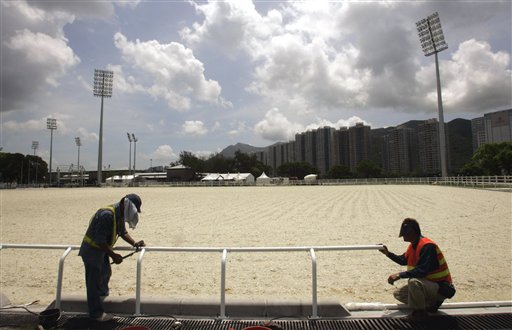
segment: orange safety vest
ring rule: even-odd
[[[445,282],[452,283],[450,272],[446,261],[443,254],[436,243],[429,239],[425,237],[421,237],[415,249],[413,247],[411,243],[407,250],[405,255],[407,260],[407,270],[409,271],[415,268],[419,260],[420,256],[420,252],[424,245],[429,244],[434,244],[436,248],[437,256],[439,267],[426,275],[426,279],[436,282]]]
[[[108,206],[101,209],[99,210],[108,210],[112,212],[113,216],[113,229],[112,240],[110,244],[109,243],[110,247],[113,247],[118,238],[117,235],[116,217],[115,210],[113,206]],[[90,245],[98,249],[100,249],[99,245],[90,238],[86,233],[83,239],[83,241],[84,241]],[[92,218],[91,221],[92,223]]]

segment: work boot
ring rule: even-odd
[[[105,313],[104,313],[99,317],[98,317],[93,320],[100,322],[106,322],[111,320],[115,317],[113,315]]]
[[[432,313],[437,313],[438,310],[441,305],[443,304],[444,300],[437,300],[435,303],[430,306],[427,307],[427,312]]]
[[[414,310],[411,314],[406,317],[405,320],[411,323],[422,323],[428,320],[429,315],[428,314],[426,310]]]

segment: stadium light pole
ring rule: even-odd
[[[80,137],[75,137],[75,142],[78,149],[78,154],[77,165],[79,177],[79,181],[81,182],[82,181],[81,179],[80,162],[80,148],[82,145]]]
[[[448,48],[444,36],[439,16],[437,12],[417,22],[416,23],[418,34],[423,52],[425,56],[435,55],[435,60],[437,84],[438,107],[439,117],[439,141],[442,178],[448,176],[447,163],[447,158],[445,134],[444,119],[442,100],[441,86],[438,59],[438,53]]]
[[[101,185],[102,181],[102,162],[103,128],[103,98],[112,96],[113,80],[113,71],[101,70],[96,69],[94,73],[94,82],[93,95],[101,98],[100,126],[99,133],[98,161],[97,185]]]
[[[34,151],[34,157],[36,154],[36,150],[38,149],[39,145],[39,141],[32,141],[32,145],[31,147]]]
[[[38,149],[39,145],[39,141],[32,141],[32,145],[31,147],[34,151],[34,157],[36,154],[36,150]],[[35,181],[37,184],[37,165],[36,168],[36,177]],[[30,171],[30,162],[31,164],[30,160],[28,165],[29,169]],[[30,173],[29,171],[28,177],[30,177]]]
[[[135,180],[136,163],[136,144],[138,140],[132,132],[132,139],[134,143],[134,153],[133,170],[134,178]]]
[[[49,182],[50,186],[52,182],[52,156],[53,136],[53,131],[57,129],[57,124],[56,119],[52,118],[47,118],[47,130],[48,128],[51,132],[50,154],[49,174]]]
[[[129,162],[128,171],[129,169],[128,175],[132,174],[131,173],[131,147],[132,139],[130,133],[127,133],[127,135],[129,142]]]

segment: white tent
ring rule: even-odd
[[[219,181],[224,180],[223,176],[221,174],[217,173],[210,173],[206,175],[201,181]]]
[[[259,186],[260,185],[270,184],[271,180],[265,173],[264,171],[256,180],[256,182]]]
[[[317,179],[317,175],[315,174],[308,174],[310,175],[306,175],[304,178],[305,181],[316,181]]]
[[[254,183],[254,176],[250,173],[209,173],[200,181],[239,181],[247,183]]]

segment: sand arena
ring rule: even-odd
[[[438,242],[446,257],[457,289],[453,302],[501,300],[512,300],[512,193],[485,190],[419,185],[375,185],[365,186],[198,187],[33,189],[1,190],[1,243],[68,244],[79,245],[91,216],[99,207],[118,201],[125,193],[136,192],[143,198],[142,212],[138,227],[129,233],[137,240],[143,238],[148,246],[215,247],[312,246],[386,244],[391,252],[403,253],[408,245],[397,236],[403,217],[413,217],[419,220],[424,235]],[[228,256],[226,289],[228,298],[258,298],[311,299],[311,260],[307,252],[287,253],[233,253]],[[388,275],[403,269],[377,251],[324,252],[318,252],[318,298],[336,298],[341,302],[374,302],[395,303],[392,294],[394,287],[386,283]],[[142,275],[142,295],[161,297],[220,297],[220,253],[172,253],[148,252],[145,256]],[[63,251],[5,249],[0,251],[1,265],[0,290],[16,305],[38,300],[49,304],[55,297],[58,261]],[[132,257],[114,267],[111,282],[111,296],[135,296],[136,258]],[[85,295],[84,264],[73,250],[66,260],[62,295]],[[117,245],[126,246],[125,241],[119,240]]]

